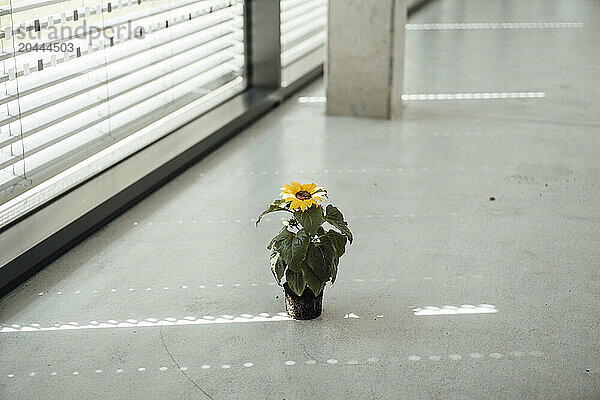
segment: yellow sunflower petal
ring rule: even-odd
[[[301,184],[301,190],[310,192],[309,190],[310,184]]]
[[[310,199],[309,203],[307,208],[309,208],[313,206],[318,207],[319,205],[317,201],[315,200],[317,199]]]
[[[292,181],[293,192],[295,193],[301,190],[302,190],[302,185],[300,183]]]
[[[314,193],[316,188],[317,188],[316,184],[314,182],[306,185],[304,186],[308,187],[306,189],[310,194]]]
[[[291,201],[290,205],[290,209],[294,210],[300,208],[301,202],[301,201],[295,198],[292,198]]]
[[[293,187],[290,185],[283,185],[280,190],[285,193],[293,193]]]

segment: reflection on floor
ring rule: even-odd
[[[508,398],[596,398],[600,392],[599,278],[600,208],[600,134],[599,3],[595,1],[537,0],[438,0],[414,16],[407,34],[406,88],[407,100],[403,115],[397,122],[324,116],[324,85],[319,81],[63,256],[0,304],[0,399],[58,398],[205,398],[223,399]],[[344,210],[357,239],[343,258],[336,284],[325,289],[324,314],[316,321],[296,322],[285,318],[281,289],[272,281],[265,245],[281,224],[278,215],[271,216],[256,230],[253,219],[284,183],[294,180],[327,186],[332,201]]]

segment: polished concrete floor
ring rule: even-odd
[[[407,33],[406,94],[448,94],[440,100],[408,99],[403,117],[396,121],[325,117],[322,82],[317,82],[63,256],[0,303],[0,399],[314,399],[598,399],[600,395],[600,2],[589,0],[437,0],[416,14]],[[273,284],[265,245],[280,226],[279,216],[272,216],[256,229],[251,219],[292,179],[327,186],[331,200],[344,211],[357,238],[342,260],[337,284],[325,290],[324,313],[317,321],[295,322],[283,318],[282,290]],[[451,25],[419,25],[427,23],[477,23],[507,22],[515,25]]]

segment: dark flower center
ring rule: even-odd
[[[297,199],[302,200],[307,200],[312,198],[312,194],[307,191],[298,191],[295,196],[296,196]]]

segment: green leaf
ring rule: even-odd
[[[284,274],[286,265],[283,259],[279,253],[275,251],[272,251],[270,257],[271,270],[278,284],[281,284],[281,280]]]
[[[310,238],[305,228],[301,228],[298,232],[293,240],[291,244],[290,258],[287,262],[294,271],[299,271],[302,265],[302,263],[306,255],[310,242]]]
[[[329,239],[336,250],[337,258],[341,257],[344,253],[347,240],[346,236],[345,236],[338,232],[334,230],[330,230],[323,236]]]
[[[302,275],[304,280],[311,291],[317,296],[321,293],[324,287],[326,282],[321,281],[313,272],[310,268],[307,263],[304,263],[302,267]]]
[[[290,264],[291,259],[292,261],[293,249],[293,244],[296,238],[296,234],[289,231],[288,232],[287,228],[283,230],[273,239],[271,249],[278,251],[281,255],[283,259],[290,268],[296,271],[299,271],[299,266]]]
[[[296,235],[284,228],[273,240],[270,249],[278,251],[289,268],[296,272],[300,272],[302,262],[304,259],[310,242],[310,238],[305,229],[301,229]]]
[[[315,206],[308,208],[304,211],[295,211],[294,216],[299,223],[304,227],[310,236],[314,236],[324,221],[323,210],[321,206]]]
[[[350,244],[352,244],[353,236],[349,228],[347,223],[344,219],[343,215],[339,209],[332,205],[328,205],[326,208],[325,220],[332,225],[341,231],[348,239]]]
[[[290,269],[287,269],[286,274],[286,281],[291,290],[297,295],[300,296],[302,295],[306,286],[306,282],[304,281],[303,276],[301,272],[295,272]]]
[[[339,261],[339,257],[345,252],[346,237],[338,232],[334,230],[329,230],[326,235],[320,237],[321,243],[324,245],[328,243],[334,248],[335,254],[333,261],[333,265],[331,271],[331,275],[332,285],[335,281],[337,276]]]
[[[267,209],[260,214],[256,222],[256,227],[264,216],[270,213],[280,211],[284,211],[291,212],[286,206],[287,203],[282,199],[275,199],[267,208]]]
[[[268,250],[272,250],[276,248],[275,244],[279,242],[284,241],[292,233],[287,230],[287,227],[283,227],[279,233],[279,234],[274,237],[271,241],[267,247]]]
[[[332,284],[334,284],[337,276],[338,269],[338,265],[336,264],[332,270],[331,279]]]
[[[337,259],[336,250],[331,241],[328,240],[320,243],[310,243],[307,253],[306,260],[311,269],[320,280],[324,282],[328,281],[333,271],[333,268],[335,264],[335,260]]]

